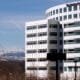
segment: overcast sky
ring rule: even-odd
[[[45,11],[46,9],[56,5],[72,1],[76,1],[74,0],[0,0],[0,48],[6,48],[10,49],[15,48],[24,48],[24,39],[25,41],[24,36],[24,26],[26,21],[41,19],[45,17]]]

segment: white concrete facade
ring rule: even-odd
[[[53,19],[59,21],[62,26],[63,30],[63,50],[64,48],[63,52],[67,54],[67,59],[77,59],[75,58],[79,59],[80,62],[80,60],[80,1],[76,1],[74,2],[68,3],[52,7],[47,10],[46,9],[46,13],[47,19]],[[70,74],[73,74],[74,70],[74,63],[73,61],[71,62],[64,62],[63,67],[64,67],[63,71],[64,70],[65,75],[70,76]],[[79,72],[80,70],[79,66],[80,68],[80,63],[79,61],[77,64],[78,66],[77,72]]]
[[[28,74],[33,73],[35,75],[38,75],[40,77],[47,77],[48,75],[48,67],[55,67],[55,64],[51,63],[48,65],[48,62],[46,58],[47,58],[47,53],[51,52],[52,51],[58,52],[59,50],[59,45],[58,41],[59,37],[58,39],[59,22],[54,20],[49,20],[45,19],[47,20],[42,20],[30,22],[26,22],[25,33],[25,65],[26,73],[30,73]],[[34,73],[35,71],[35,74]]]
[[[80,1],[76,1],[74,2],[68,3],[55,6],[50,8],[46,10],[45,15],[46,15],[46,19],[45,20],[35,21],[30,22],[26,22],[25,32],[25,54],[26,56],[25,61],[29,56],[29,58],[33,56],[34,57],[37,59],[40,57],[42,58],[44,57],[46,58],[47,53],[51,51],[48,51],[52,48],[53,49],[57,49],[57,52],[61,52],[61,51],[67,54],[67,59],[73,59],[78,58],[80,62],[80,60]],[[64,61],[63,65],[61,66],[65,67],[63,69],[63,73],[66,75],[68,75],[74,72],[74,63],[73,61],[71,62]],[[31,49],[37,49],[38,52],[38,48],[39,49],[43,49],[46,48],[47,50],[46,52],[42,54],[43,53],[39,53],[37,52],[36,54],[28,54],[27,55],[26,50]],[[47,43],[45,44],[42,43],[42,44],[43,45],[39,44],[33,46],[31,45],[32,46],[27,46],[26,43],[28,41],[36,41],[38,42],[40,40],[47,40]],[[35,37],[33,38],[27,38],[26,35],[30,33],[30,34],[33,33],[31,34],[37,33],[35,34],[39,35],[37,34],[41,32],[41,33],[43,32],[47,32],[47,35],[45,36],[40,36],[42,37],[37,36],[35,39]],[[55,24],[56,21],[58,26],[58,24],[60,24],[62,28],[62,30],[59,25],[58,28],[54,28],[52,30],[49,26],[49,24]],[[29,26],[36,26],[37,28],[38,29],[30,30],[26,30],[26,28]],[[49,41],[50,39],[55,40],[57,40],[57,44],[52,44],[54,45],[49,44]],[[43,65],[47,65],[48,62],[46,61],[44,64],[44,60],[42,63],[37,62],[35,63],[39,65],[38,66],[42,65],[43,67]],[[52,38],[49,34],[49,32],[52,32],[50,31],[58,33],[57,34],[57,36],[52,36]],[[39,25],[43,25],[44,24],[47,26],[44,28],[39,29],[38,30]],[[60,35],[59,37],[60,33],[61,32],[63,33],[62,37],[63,36],[63,41],[62,38]],[[78,66],[79,67],[80,67],[80,63],[79,61],[77,64]],[[26,69],[28,65],[28,64],[26,61]],[[62,44],[61,46],[60,41],[61,40],[62,40]],[[78,73],[80,69],[78,68],[77,72],[78,70]],[[42,72],[46,73],[44,72],[48,70],[46,70]],[[31,65],[30,62],[29,64]],[[50,20],[52,21],[49,21]]]

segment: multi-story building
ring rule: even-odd
[[[46,74],[45,72],[47,71],[48,67],[46,67],[48,63],[48,61],[46,61],[46,56],[48,52],[61,52],[66,53],[67,57],[67,59],[78,59],[78,61],[80,60],[80,1],[74,1],[76,2],[67,3],[55,6],[50,8],[46,10],[45,15],[46,15],[46,19],[44,20],[28,22],[26,22],[25,33],[25,52],[26,56],[25,60],[26,66],[26,72],[32,70],[33,68],[30,68],[30,66],[34,66],[33,65],[37,67],[38,68],[34,68],[35,69],[39,71],[41,71],[36,73],[40,73],[42,74],[43,72],[45,76]],[[65,77],[69,76],[70,77],[74,75],[74,68],[75,64],[74,61],[64,61],[62,67],[63,65],[63,73],[65,76]],[[80,68],[80,62],[78,62],[77,61],[77,72],[79,72],[80,71],[79,66]],[[33,60],[31,59],[34,58]],[[34,62],[35,64],[32,63]]]
[[[61,40],[60,40],[59,36],[59,27],[60,25],[58,21],[52,20],[38,20],[40,21],[27,22],[26,24],[25,35],[26,33],[25,38],[26,36],[25,41],[25,45],[26,43],[25,48],[26,46],[25,50],[26,54],[25,53],[26,57],[26,72],[33,73],[33,75],[35,71],[35,74],[37,70],[37,74],[41,77],[42,77],[46,76],[47,78],[47,74],[45,73],[48,73],[48,67],[55,68],[55,65],[51,65],[50,67],[50,63],[48,66],[48,62],[46,58],[47,58],[47,53],[52,52],[59,52],[60,49],[62,52],[62,48],[59,48],[62,46],[58,45],[61,43],[58,43],[59,41],[62,42],[62,37]],[[52,62],[51,64],[53,64]]]

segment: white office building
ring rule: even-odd
[[[55,6],[50,8],[46,10],[45,14],[46,18],[45,20],[41,20],[37,21],[26,22],[25,27],[25,69],[27,74],[27,72],[29,73],[34,70],[35,70],[38,75],[41,76],[47,76],[48,72],[48,68],[49,69],[52,67],[54,70],[55,63],[49,64],[49,67],[48,65],[48,61],[46,59],[47,53],[52,52],[62,52],[66,54],[67,55],[67,59],[78,59],[78,61],[80,61],[80,1],[76,1],[74,2],[68,3]],[[73,80],[74,78],[74,68],[75,64],[74,61],[70,60],[72,61],[64,61],[62,66],[61,64],[60,68],[64,67],[63,68],[63,73],[62,73],[65,77],[66,78],[70,78],[70,80]],[[79,73],[80,71],[80,62],[78,62],[77,63],[77,73]]]

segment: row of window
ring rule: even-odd
[[[27,37],[36,37],[37,35],[36,33],[32,33],[34,34],[27,34]],[[47,34],[47,32],[40,32],[42,33],[38,33],[38,35],[39,36],[46,36]]]
[[[43,53],[47,52],[47,49],[38,49],[38,53]],[[37,50],[27,50],[27,53],[37,53]],[[49,52],[53,52],[57,53],[58,50],[56,49],[50,49]],[[63,50],[61,49],[59,49],[59,52],[63,52]]]
[[[73,30],[75,31],[68,32],[64,32],[64,36],[75,35],[80,35],[80,30]]]
[[[49,27],[52,28],[58,28],[58,24],[50,24]]]
[[[27,67],[27,70],[47,70],[47,67],[36,67],[32,66],[34,67]]]
[[[64,44],[69,44],[80,43],[80,39],[75,39],[73,40],[66,40],[65,39]]]
[[[38,37],[39,36],[46,36],[47,34],[47,32],[40,32],[42,33],[38,33]],[[32,34],[27,34],[27,37],[36,37],[37,35],[36,33]],[[57,32],[50,32],[50,34],[49,32],[50,36],[57,36]]]
[[[47,52],[47,49],[38,49],[38,54],[39,53],[43,53]],[[36,53],[37,51],[37,50],[27,50],[27,53]]]
[[[37,26],[27,26],[27,30],[37,29]],[[48,26],[46,25],[47,24],[38,26],[38,29],[42,28],[46,28]]]
[[[77,13],[75,14],[72,15],[72,14],[61,16],[53,18],[54,20],[63,21],[68,20],[73,18],[76,19],[78,18],[78,14]],[[79,16],[80,18],[80,13]]]
[[[67,12],[74,11],[78,10],[78,6],[76,5],[72,5],[74,6],[70,6],[58,9],[52,11],[48,13],[47,12],[47,16],[51,16],[57,14],[63,13]],[[72,8],[73,8],[73,9],[72,10]]]
[[[36,26],[27,26],[27,30],[32,30],[37,29],[37,28]],[[59,26],[56,24],[50,24],[50,26],[48,27],[53,28],[57,28]],[[38,29],[45,28],[48,26],[46,25],[42,25],[38,26],[38,28]]]
[[[27,45],[33,45],[37,44],[37,42],[37,41],[29,41],[28,40]],[[38,45],[39,44],[46,44],[47,42],[47,40],[40,40],[42,41],[38,41]],[[50,42],[49,40],[50,44],[57,44],[57,40],[50,40]]]
[[[47,67],[36,67],[32,66],[34,67],[27,67],[27,70],[47,70]],[[48,69],[52,70],[56,70],[56,68],[57,67],[53,66]],[[59,68],[62,70],[62,67]]]
[[[79,27],[80,26],[80,22],[73,22],[75,23],[66,24],[65,23],[64,28],[73,27],[77,27],[78,26]]]
[[[71,66],[67,67],[64,67],[64,71],[75,71],[75,68]],[[76,67],[76,70],[77,72],[80,68],[80,67]]]
[[[47,40],[41,40],[40,42],[39,40],[37,44],[37,41],[29,41],[28,40],[27,45],[31,45],[42,44],[46,44],[47,42]],[[57,40],[49,40],[49,43],[52,44],[57,44]],[[59,40],[59,44],[62,45],[63,43],[63,41],[61,40]]]
[[[80,53],[80,48],[76,48],[72,49],[65,49],[64,52],[67,53]]]
[[[47,59],[45,58],[37,58],[39,59],[33,58],[27,58],[28,63],[29,62],[40,61],[47,61]]]
[[[54,53],[61,52],[59,53],[63,52],[63,49],[59,49],[59,51],[56,49],[50,49],[49,51],[50,53]]]

